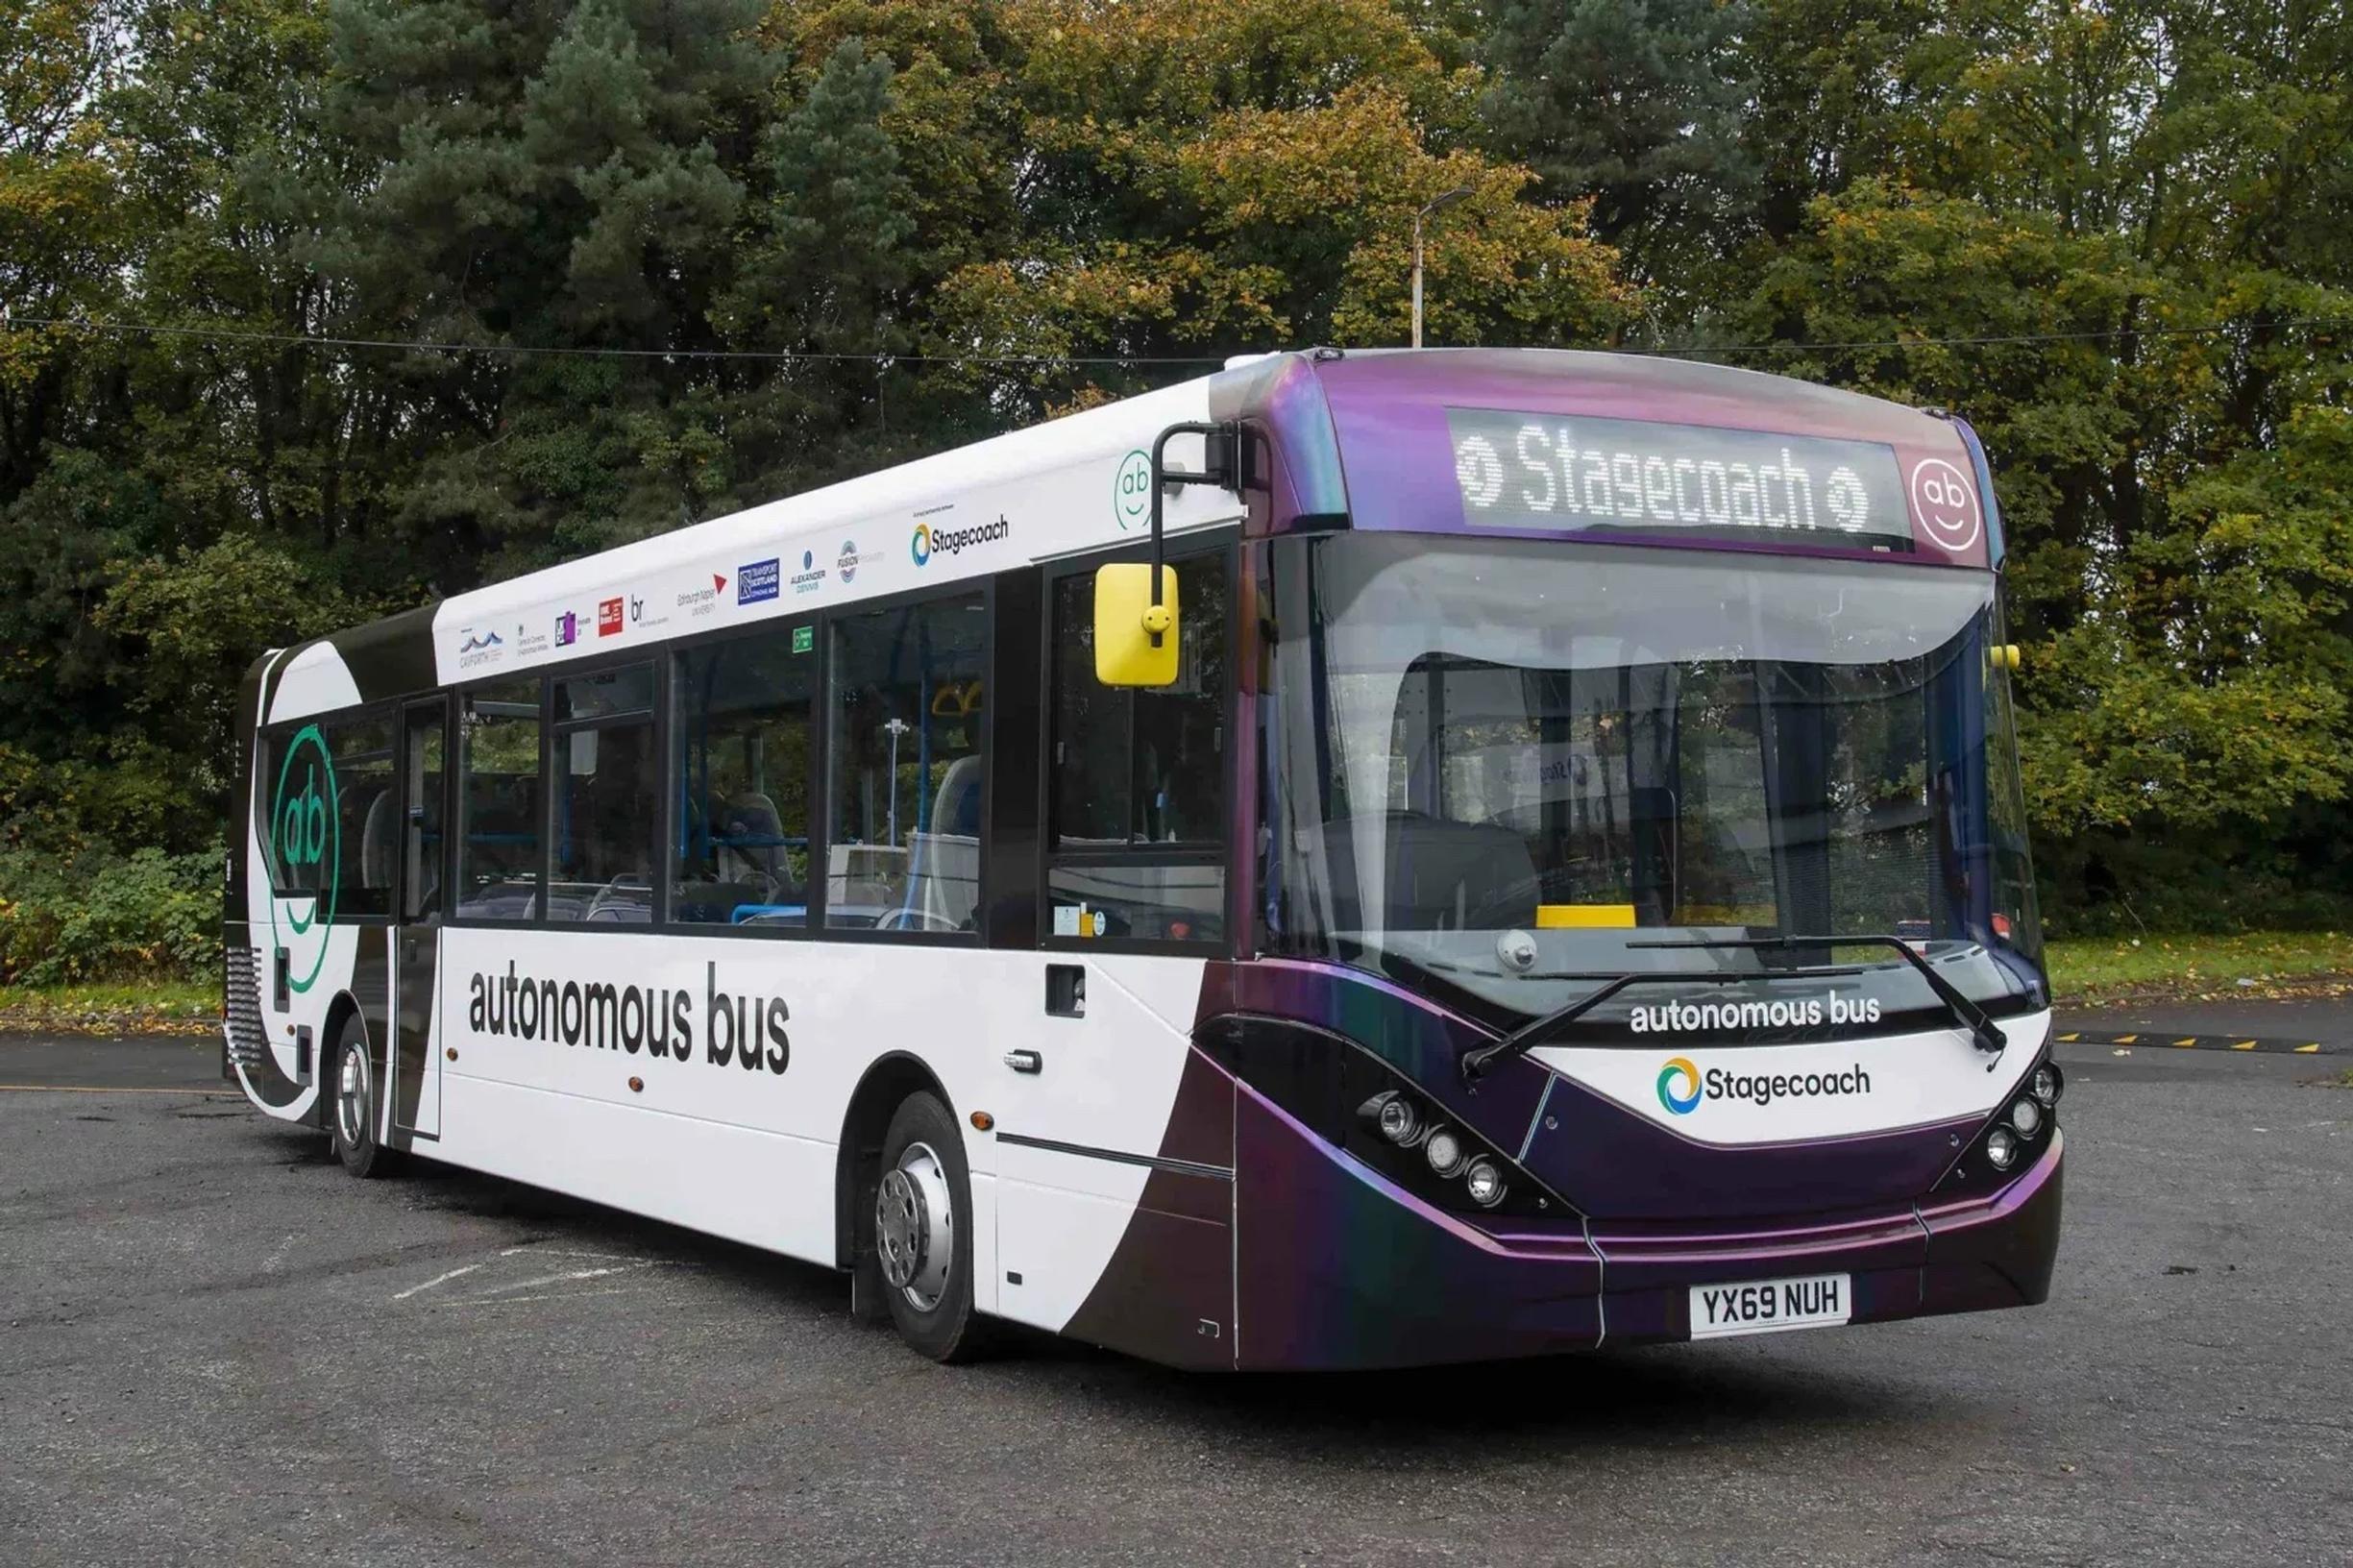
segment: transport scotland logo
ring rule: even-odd
[[[1677,1057],[1668,1060],[1659,1072],[1656,1083],[1657,1093],[1664,1108],[1674,1115],[1689,1115],[1699,1105],[1702,1095],[1702,1079],[1696,1065],[1686,1058]]]

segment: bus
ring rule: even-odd
[[[948,1361],[1012,1322],[1187,1369],[1373,1368],[1891,1320],[2044,1302],[2057,1243],[2063,1141],[2000,598],[2003,537],[1980,441],[1960,418],[1771,376],[1666,358],[1550,350],[1286,352],[472,592],[261,657],[241,689],[237,770],[246,821],[229,867],[224,1068],[267,1115],[320,1128],[356,1175],[422,1156],[842,1270],[850,1311]]]

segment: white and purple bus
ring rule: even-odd
[[[1287,354],[600,554],[264,656],[243,689],[238,768],[247,819],[230,871],[226,1068],[268,1115],[322,1128],[359,1175],[423,1155],[845,1270],[852,1308],[945,1360],[1006,1319],[1194,1369],[1383,1367],[1921,1316],[2044,1301],[2057,1243],[2062,1137],[2001,619],[2001,533],[1980,443],[1959,419],[1768,376],[1633,355],[1470,350]]]

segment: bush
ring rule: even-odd
[[[95,848],[65,859],[16,848],[0,852],[0,984],[48,985],[131,980],[151,976],[200,979],[218,964],[222,912],[220,848],[176,856],[148,846],[128,853]]]

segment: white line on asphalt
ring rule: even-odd
[[[404,1300],[485,1266],[479,1262],[461,1266],[446,1272],[433,1279],[396,1294],[390,1299],[394,1301]]]

